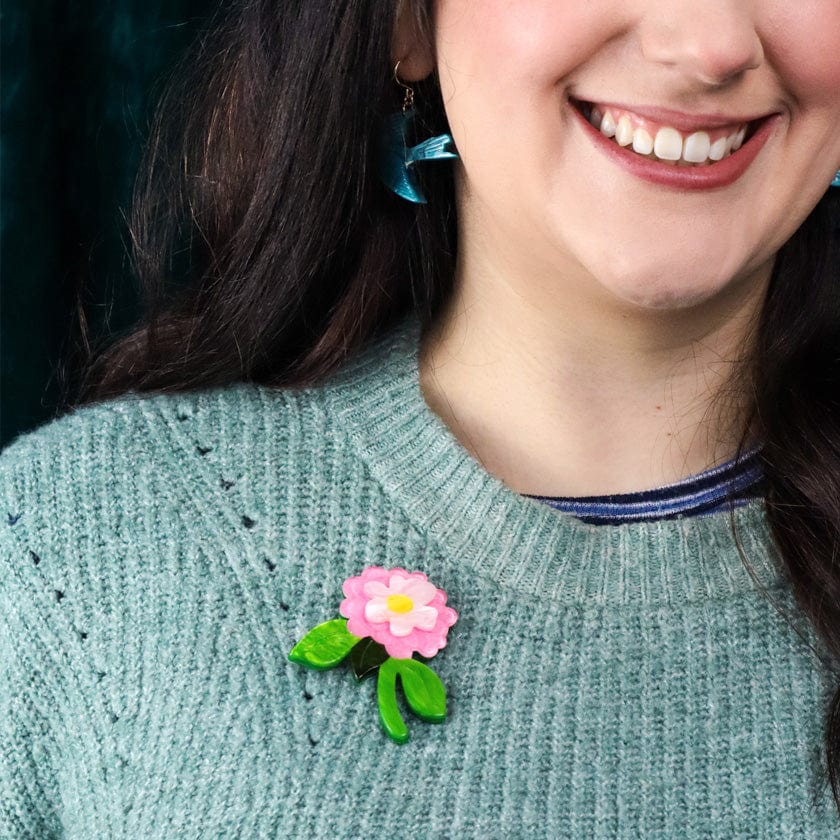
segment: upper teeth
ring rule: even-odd
[[[604,135],[615,140],[621,146],[630,146],[638,154],[681,165],[697,165],[721,160],[740,148],[744,141],[747,128],[745,124],[725,135],[720,135],[720,130],[701,130],[685,135],[670,126],[659,127],[654,136],[647,128],[633,125],[630,114],[608,110],[602,111],[596,106],[592,106],[589,116],[590,123]],[[711,134],[719,135],[712,141]]]

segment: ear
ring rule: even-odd
[[[414,82],[422,80],[432,73],[435,68],[435,62],[432,45],[421,31],[414,7],[417,0],[398,0],[391,46],[392,67],[400,60],[399,75],[400,79],[407,82]]]

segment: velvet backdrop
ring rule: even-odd
[[[0,388],[0,446],[52,417],[67,379],[59,373],[62,359],[71,373],[78,362],[78,316],[74,309],[77,284],[85,282],[84,316],[93,332],[124,328],[137,317],[135,285],[126,272],[126,235],[122,219],[151,111],[151,104],[166,73],[212,11],[212,0],[4,0],[0,20],[0,79],[0,159],[2,186],[0,197]]]

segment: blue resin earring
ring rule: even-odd
[[[831,184],[832,187],[840,187],[840,169],[836,174]]]
[[[394,69],[394,79],[405,91],[402,110],[389,118],[379,139],[379,147],[377,153],[378,174],[383,183],[396,194],[405,199],[414,203],[427,203],[416,181],[411,167],[417,162],[459,158],[452,146],[454,142],[450,134],[438,135],[410,148],[407,145],[406,137],[416,115],[414,107],[414,92],[412,88],[402,83],[397,75],[399,60]]]

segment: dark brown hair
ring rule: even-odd
[[[181,391],[246,380],[279,387],[316,383],[411,308],[428,327],[450,294],[457,246],[453,179],[449,166],[430,166],[420,174],[428,205],[412,205],[387,192],[374,175],[375,138],[384,117],[399,107],[400,94],[390,75],[390,47],[396,4],[364,0],[254,0],[228,4],[213,17],[165,90],[151,132],[129,216],[133,268],[141,284],[145,314],[136,328],[90,353],[77,384],[76,406],[128,392]],[[753,404],[748,426],[761,436],[768,519],[797,602],[826,647],[818,656],[833,668],[840,657],[840,257],[837,229],[840,199],[828,192],[778,255],[751,351],[739,373]],[[829,782],[840,812],[840,686],[825,715],[825,744]],[[439,89],[433,77],[416,85],[422,137],[448,130]],[[430,2],[412,0],[419,32],[431,39]]]

